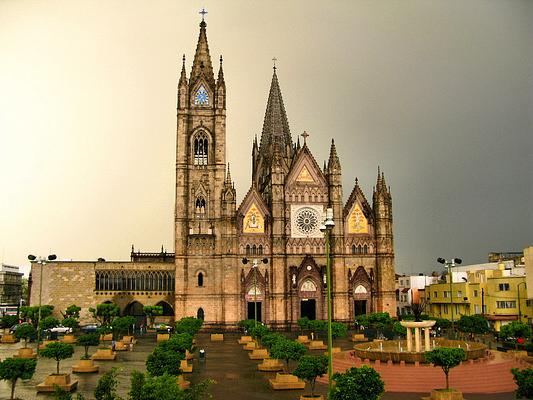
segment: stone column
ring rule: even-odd
[[[430,345],[430,328],[424,328],[424,345],[425,351],[429,351],[431,350]]]
[[[420,352],[421,350],[421,342],[420,329],[419,327],[415,327],[415,350],[416,352]]]
[[[407,351],[410,352],[412,351],[412,328],[408,327],[407,328]]]

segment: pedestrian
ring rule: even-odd
[[[116,343],[114,339],[113,338],[111,345],[112,351],[115,351]]]
[[[129,350],[130,352],[133,351],[133,343],[134,342],[130,341],[129,346]]]

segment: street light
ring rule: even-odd
[[[462,263],[462,260],[459,258],[453,258],[450,260],[446,260],[443,258],[439,257],[438,259],[437,257],[437,262],[444,265],[448,270],[449,274],[450,290],[450,305],[452,333],[455,337],[454,323],[453,306],[453,289],[452,282],[453,284],[452,273],[452,266],[453,268],[456,264],[458,265]]]
[[[37,262],[40,267],[40,273],[39,296],[39,306],[38,310],[37,333],[37,338],[36,353],[39,354],[39,347],[41,336],[41,332],[40,325],[41,317],[42,295],[43,271],[43,265],[45,265],[47,261],[53,261],[57,259],[57,256],[54,254],[48,255],[46,259],[42,257],[37,257],[32,254],[28,255],[28,260],[32,262]]]
[[[319,229],[324,233],[325,239],[326,266],[327,308],[327,314],[328,320],[327,324],[328,328],[328,398],[331,398],[332,390],[332,368],[333,364],[332,359],[332,329],[331,325],[332,321],[331,288],[332,284],[331,276],[330,245],[330,234],[335,225],[333,218],[333,208],[327,208],[323,224]]]
[[[525,281],[523,282],[518,283],[517,287],[518,305],[518,321],[521,322],[522,322],[521,308],[520,299],[520,285],[524,284],[524,287],[526,287],[526,283]]]
[[[257,325],[257,274],[258,260],[253,258],[252,263],[252,267],[254,271],[254,282],[253,280],[254,286],[254,327],[258,326]],[[248,258],[244,257],[241,262],[245,265],[250,261]],[[260,261],[265,264],[269,263],[267,258],[264,258]]]

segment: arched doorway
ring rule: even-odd
[[[353,274],[353,276],[350,268],[348,275],[349,281],[349,297],[351,298],[350,305],[350,312],[352,320],[359,315],[363,315],[371,312],[372,308],[371,300],[372,280],[363,266],[359,266]]]
[[[311,320],[317,319],[316,300],[318,290],[317,286],[311,278],[306,278],[303,282],[300,288],[300,318],[306,317]]]
[[[160,306],[163,308],[163,312],[162,316],[169,316],[174,317],[174,311],[171,305],[165,301],[161,301],[157,303],[156,306]]]
[[[126,306],[123,313],[124,316],[131,316],[135,317],[136,321],[136,327],[140,326],[142,324],[146,324],[146,315],[144,314],[143,307],[145,307],[141,303],[137,301],[133,301]]]
[[[205,316],[205,314],[203,308],[199,308],[197,311],[197,319],[204,320]]]
[[[327,314],[324,308],[325,306],[325,267],[317,264],[312,256],[306,255],[299,266],[289,266],[289,281],[291,285],[290,296],[291,294],[291,323],[295,326],[299,318],[306,317],[310,319],[325,319]]]

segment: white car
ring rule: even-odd
[[[72,328],[59,325],[59,326],[52,328],[48,329],[48,332],[60,333],[61,334],[70,333],[72,332]]]

